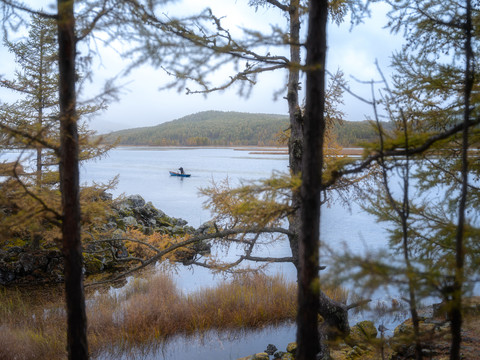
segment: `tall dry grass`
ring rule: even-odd
[[[54,288],[42,288],[40,289],[33,289],[33,293],[24,289],[0,289],[0,359],[17,359],[21,360],[40,359],[53,359],[65,357],[66,335],[66,327],[63,309],[58,307],[59,298],[62,298],[62,293]]]
[[[189,334],[213,329],[226,330],[245,328],[252,328],[294,319],[296,308],[296,286],[278,277],[269,277],[258,275],[238,278],[232,281],[223,283],[215,288],[209,288],[187,295],[180,293],[171,278],[163,275],[157,275],[144,282],[138,279],[130,285],[133,289],[127,289],[121,299],[105,294],[98,297],[96,305],[89,314],[89,331],[91,335],[90,342],[95,341],[100,346],[103,339],[108,338],[123,345],[148,343],[180,333]]]
[[[207,288],[191,294],[184,294],[179,291],[170,277],[163,275],[156,275],[146,278],[138,278],[130,282],[120,291],[115,292],[106,290],[87,295],[88,332],[90,351],[94,355],[113,348],[127,354],[131,349],[162,342],[175,334],[194,334],[213,329],[231,331],[272,325],[294,320],[296,312],[296,284],[287,282],[279,276],[269,277],[262,275],[242,276],[213,288]],[[0,295],[0,359],[59,359],[65,357],[65,318],[63,308],[63,297],[60,293],[47,299],[41,296],[12,291],[7,292],[3,291]],[[346,296],[346,292],[340,292],[338,300]]]

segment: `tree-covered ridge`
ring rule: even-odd
[[[240,145],[267,146],[279,145],[279,134],[287,130],[289,126],[289,120],[287,115],[215,111],[206,111],[189,115],[176,120],[163,123],[156,126],[129,129],[113,132],[105,136],[106,142],[113,142],[118,139],[120,145],[180,146],[236,146]],[[369,122],[365,121],[360,122],[346,121],[341,125],[337,125],[335,129],[338,143],[343,147],[355,146],[362,142],[373,141],[376,137],[376,132]]]
[[[242,113],[234,112],[207,111],[186,116],[182,118],[150,127],[139,128],[117,131],[106,136],[106,141],[115,141],[118,137],[122,145],[155,145],[159,146],[180,145],[186,146],[217,145],[225,146],[232,145],[278,145],[275,138],[277,133],[288,128],[288,117],[282,115]]]

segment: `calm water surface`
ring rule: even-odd
[[[118,186],[112,192],[114,196],[122,194],[129,195],[138,194],[171,217],[186,219],[190,225],[196,227],[211,219],[211,213],[202,207],[205,200],[199,194],[198,189],[226,179],[234,186],[243,180],[252,180],[270,177],[274,171],[288,172],[288,155],[253,154],[248,151],[239,151],[234,149],[133,147],[114,149],[103,159],[84,163],[81,168],[81,184],[105,183],[118,175]],[[283,352],[287,344],[295,339],[295,328],[292,324],[273,328],[265,329],[234,336],[225,334],[210,333],[200,338],[190,338],[178,337],[164,345],[161,349],[131,354],[123,358],[154,359],[186,360],[194,358],[201,359],[234,359],[264,350],[269,343],[275,344]],[[387,233],[384,228],[375,222],[374,218],[360,209],[359,205],[352,200],[349,210],[336,202],[322,209],[321,239],[339,251],[347,242],[351,251],[363,251],[366,245],[376,248],[384,245]],[[212,286],[224,278],[213,276],[207,269],[179,267],[174,274],[177,284],[184,292],[191,292],[203,287]],[[272,274],[281,274],[287,279],[296,280],[295,268],[290,264],[273,264],[267,271]],[[286,242],[277,243],[274,247],[261,249],[261,256],[290,256],[290,250]],[[169,176],[169,170],[177,170],[181,165],[191,178],[181,178]],[[1,160],[17,155],[4,153]],[[231,250],[225,257],[235,256],[235,250]],[[104,354],[103,359],[109,358]]]
[[[233,185],[243,181],[270,177],[274,171],[288,172],[288,155],[254,154],[249,151],[241,151],[229,148],[212,149],[208,148],[181,148],[136,147],[132,148],[119,148],[111,151],[107,157],[98,161],[88,162],[82,166],[81,183],[106,182],[118,174],[119,180],[117,188],[113,191],[114,195],[127,194],[125,195],[139,194],[170,216],[185,219],[192,226],[197,227],[212,218],[211,212],[203,207],[205,199],[199,195],[198,189],[226,179]],[[322,208],[322,224],[321,233],[322,239],[335,249],[341,250],[346,242],[352,251],[362,251],[367,245],[377,248],[383,245],[386,237],[386,232],[381,225],[377,224],[371,215],[361,210],[358,204],[352,201],[349,209],[338,203]],[[204,269],[187,269],[181,286],[186,291],[194,290],[198,286],[210,285],[211,281],[216,282]],[[277,245],[273,248],[263,248],[263,256],[290,256],[289,245],[285,242]],[[293,264],[273,266],[272,272],[280,272],[293,281],[295,276]],[[177,170],[181,165],[187,173],[192,174],[190,178],[171,177],[168,170]],[[195,280],[190,283],[188,275],[194,275]]]
[[[270,177],[274,171],[288,172],[288,155],[257,154],[233,149],[189,148],[138,148],[119,148],[110,152],[109,156],[99,161],[86,163],[82,167],[82,183],[105,182],[118,175],[119,179],[118,187],[113,191],[114,195],[127,194],[139,194],[170,216],[187,220],[191,226],[197,227],[211,218],[211,213],[202,207],[205,200],[199,194],[198,189],[226,179],[234,186],[243,180],[252,180]],[[169,342],[161,349],[137,353],[139,359],[166,359],[183,360],[195,358],[202,359],[233,359],[265,350],[267,344],[273,343],[283,352],[287,344],[295,339],[295,325],[289,324],[283,326],[255,331],[232,337],[231,335],[211,333],[197,339],[178,337]],[[376,247],[381,246],[386,236],[385,230],[368,214],[361,210],[357,203],[352,202],[349,210],[336,202],[322,209],[322,239],[336,249],[341,249],[347,241],[352,251],[363,251],[365,245]],[[224,278],[213,276],[207,269],[182,267],[173,275],[178,285],[185,293],[204,287],[211,286]],[[297,278],[292,264],[273,264],[267,271],[272,274],[280,274],[293,281]],[[290,256],[290,251],[286,241],[271,248],[262,248],[262,256]],[[186,172],[191,174],[190,178],[171,177],[168,171],[178,169],[181,165]],[[231,250],[231,254],[222,254],[227,257],[235,255],[235,251]]]
[[[170,216],[186,219],[191,226],[197,227],[211,218],[210,213],[202,208],[203,199],[198,196],[198,188],[209,186],[214,181],[218,182],[227,178],[233,185],[241,179],[257,179],[270,176],[273,171],[287,171],[288,159],[287,155],[253,155],[246,151],[237,151],[233,149],[151,148],[137,148],[119,148],[111,151],[107,157],[98,161],[85,163],[82,167],[81,181],[89,183],[93,181],[100,182],[108,181],[118,174],[119,178],[119,184],[114,194],[139,194]],[[190,178],[171,177],[168,170],[176,171],[181,165],[185,172],[191,174]]]

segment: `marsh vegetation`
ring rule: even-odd
[[[294,321],[296,312],[296,284],[286,281],[278,276],[270,277],[262,275],[240,276],[214,287],[206,288],[187,294],[179,290],[172,277],[161,273],[149,271],[136,278],[130,278],[124,286],[118,288],[108,287],[87,290],[88,333],[93,358],[101,353],[122,356],[139,348],[159,348],[175,335],[196,336],[209,331],[231,332],[252,330],[270,325],[277,325]],[[65,319],[63,292],[61,286],[37,288],[5,288],[0,291],[0,358],[12,358],[12,353],[16,359],[62,359],[66,356]],[[331,294],[340,301],[345,301],[347,294],[344,290],[335,290]]]

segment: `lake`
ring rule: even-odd
[[[171,217],[186,219],[191,226],[196,227],[211,219],[211,213],[203,208],[204,198],[199,196],[198,189],[226,179],[234,186],[244,180],[252,180],[270,177],[274,171],[288,172],[288,156],[280,154],[255,154],[248,150],[227,148],[171,148],[149,147],[121,147],[111,151],[102,159],[83,163],[81,167],[81,184],[105,183],[118,175],[118,186],[112,192],[114,196],[138,194]],[[288,343],[295,340],[295,327],[292,323],[280,327],[261,329],[256,331],[233,335],[211,332],[197,339],[178,337],[167,343],[160,351],[146,352],[139,350],[137,358],[153,359],[185,360],[195,358],[222,359],[234,359],[264,350],[269,343],[275,344],[280,350],[284,351]],[[363,211],[357,203],[352,200],[348,209],[335,201],[322,209],[322,217],[321,238],[335,249],[340,250],[348,243],[349,248],[356,252],[363,252],[366,245],[377,248],[383,245],[387,236],[385,229],[369,214]],[[213,276],[207,269],[201,268],[179,267],[173,275],[179,287],[185,292],[191,292],[203,287],[212,286],[224,279],[220,276]],[[270,274],[282,274],[284,278],[295,281],[297,275],[292,264],[273,264],[267,269]],[[273,247],[262,249],[262,256],[290,256],[290,250],[286,241],[278,243]],[[179,178],[168,175],[170,170],[177,170],[181,165],[191,178]],[[14,159],[19,153],[1,153],[1,160]],[[224,256],[235,256],[234,252]]]
[[[211,213],[202,207],[205,200],[198,194],[198,189],[226,179],[233,185],[245,180],[252,180],[270,177],[275,171],[288,172],[288,156],[279,154],[257,154],[250,150],[226,148],[172,148],[150,147],[121,147],[111,151],[106,158],[96,161],[91,161],[82,165],[81,174],[81,183],[106,182],[115,176],[119,176],[118,186],[113,192],[114,196],[138,194],[170,216],[187,220],[190,225],[196,227],[211,219]],[[292,323],[280,327],[264,329],[235,336],[212,332],[199,339],[187,339],[180,337],[166,344],[162,350],[151,353],[139,352],[139,358],[186,360],[202,355],[196,358],[223,359],[233,359],[253,353],[263,351],[269,343],[273,343],[281,350],[285,350],[286,345],[295,339],[295,327]],[[375,247],[382,246],[387,235],[385,229],[369,214],[363,211],[358,204],[352,201],[348,209],[335,201],[322,209],[322,224],[321,233],[322,239],[339,251],[346,242],[352,251],[363,251],[366,244]],[[212,286],[224,278],[220,276],[213,276],[207,269],[181,267],[173,274],[179,287],[186,293],[203,287]],[[272,264],[267,272],[273,274],[281,274],[287,279],[296,281],[296,273],[292,264]],[[290,256],[290,250],[286,241],[271,248],[262,249],[264,256]],[[179,178],[168,175],[170,170],[176,170],[181,166],[186,172],[191,174],[191,178]]]
[[[288,172],[288,155],[274,154],[259,154],[251,149],[217,148],[174,148],[152,147],[121,147],[111,151],[107,157],[100,160],[83,163],[81,170],[81,182],[89,184],[93,182],[106,182],[119,175],[118,187],[113,192],[114,196],[138,194],[171,217],[186,219],[190,226],[197,227],[212,218],[211,212],[203,207],[204,199],[199,194],[198,189],[210,186],[214,182],[219,182],[227,178],[232,186],[244,180],[252,180],[270,177],[273,172]],[[387,234],[383,226],[375,222],[373,216],[363,211],[356,202],[352,201],[347,208],[340,203],[334,202],[322,208],[322,219],[321,236],[323,241],[339,251],[347,242],[350,249],[356,252],[363,251],[365,245],[376,247],[383,245]],[[290,256],[289,245],[285,242],[264,251],[269,251],[268,256]],[[195,290],[195,286],[209,285],[211,280],[204,277],[203,270],[195,269],[203,274],[190,285],[189,280],[183,287],[185,291]],[[289,279],[296,280],[293,264],[274,266],[274,273],[279,271]],[[181,165],[186,173],[190,173],[192,177],[186,178],[169,176],[169,170],[177,170]]]

